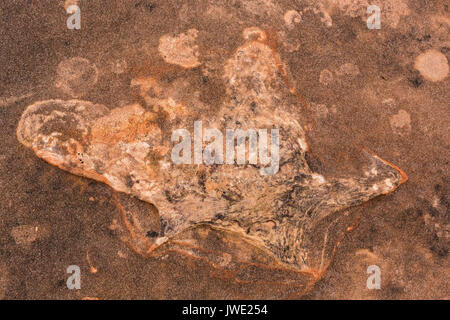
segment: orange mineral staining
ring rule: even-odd
[[[233,261],[241,259],[261,260],[258,265],[270,264],[301,272],[305,279],[317,279],[327,267],[343,234],[349,230],[345,215],[334,214],[380,195],[390,193],[406,180],[403,172],[380,158],[368,154],[370,168],[365,176],[338,178],[327,178],[313,171],[307,161],[308,146],[305,129],[305,120],[299,112],[309,106],[289,80],[289,71],[277,51],[277,42],[273,32],[254,26],[243,29],[234,51],[222,60],[223,71],[214,80],[223,90],[225,97],[216,104],[198,99],[204,87],[193,86],[186,70],[172,70],[170,80],[164,79],[164,74],[138,74],[130,83],[132,87],[138,86],[139,96],[138,102],[109,107],[80,100],[51,100],[36,102],[27,108],[19,121],[17,136],[21,143],[33,149],[36,155],[66,171],[101,181],[111,186],[115,191],[113,199],[120,211],[124,227],[120,237],[133,251],[145,257],[171,251],[209,260],[211,264],[232,274]],[[260,175],[261,163],[248,163],[238,166],[233,163],[175,163],[171,157],[173,146],[172,133],[180,129],[189,137],[203,136],[203,128],[196,133],[193,124],[201,121],[205,128],[215,128],[219,133],[231,129],[249,133],[251,129],[277,129],[280,139],[276,173],[272,175]],[[194,28],[175,36],[167,34],[161,37],[158,49],[165,62],[188,68],[200,66],[195,41],[198,33]],[[208,233],[198,232],[203,228],[210,228],[223,235],[232,257],[225,255],[213,256],[210,249],[200,248],[197,239],[207,239]],[[159,216],[154,222],[151,210],[143,209],[133,200],[153,204]],[[348,64],[340,69],[344,75],[356,76],[359,72],[356,66]],[[239,249],[238,243],[245,243],[261,253],[256,257],[248,250]],[[325,118],[328,114],[327,106],[316,105],[314,111]],[[92,66],[83,60],[88,71]],[[114,230],[121,229],[115,223]],[[324,221],[328,223],[323,230]]]

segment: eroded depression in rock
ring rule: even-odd
[[[226,96],[219,105],[212,106],[188,90],[190,81],[182,73],[175,81],[165,82],[151,76],[132,79],[130,86],[139,87],[142,103],[108,107],[83,100],[57,100],[39,101],[29,106],[22,115],[17,130],[18,141],[35,151],[36,155],[61,169],[106,183],[115,190],[127,194],[154,205],[160,214],[160,229],[151,234],[152,240],[139,244],[139,250],[147,253],[193,227],[205,224],[234,234],[271,255],[283,264],[302,270],[321,267],[324,257],[316,257],[329,241],[336,241],[329,233],[336,233],[335,220],[330,218],[337,211],[359,204],[379,195],[391,192],[407,178],[402,172],[378,157],[369,155],[372,165],[360,177],[336,179],[327,179],[311,170],[305,158],[308,148],[304,127],[306,121],[297,110],[304,108],[284,79],[286,67],[268,40],[265,32],[257,28],[246,28],[234,53],[229,56],[223,66],[221,82]],[[257,128],[269,130],[278,128],[280,137],[278,171],[271,175],[261,175],[262,164],[235,165],[231,164],[174,164],[170,156],[174,144],[170,136],[175,129],[184,128],[194,137],[194,121],[201,121],[203,128],[214,128],[224,133],[228,128],[246,130]],[[329,218],[330,225],[322,232],[326,235],[318,240],[316,225]],[[167,37],[161,41],[165,51],[169,41]],[[201,65],[196,56],[190,67]],[[165,58],[169,63],[174,59]]]

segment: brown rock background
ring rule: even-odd
[[[152,73],[171,83],[181,71],[202,89],[201,100],[213,105],[225,94],[219,85],[196,69],[188,70],[164,63],[158,51],[159,39],[166,34],[178,35],[192,28],[200,30],[196,38],[200,61],[214,71],[218,67],[213,60],[203,59],[209,53],[227,58],[240,43],[243,28],[255,26],[273,31],[281,58],[288,66],[292,85],[314,108],[315,122],[309,134],[311,167],[325,176],[358,175],[363,162],[358,149],[365,147],[402,168],[410,180],[393,194],[375,199],[362,207],[357,227],[344,238],[333,263],[323,277],[303,298],[309,299],[366,298],[373,299],[450,298],[448,249],[449,241],[449,77],[436,81],[426,80],[415,67],[416,58],[428,50],[436,50],[450,60],[449,8],[445,1],[404,0],[391,7],[382,0],[382,30],[368,30],[365,25],[365,1],[325,1],[313,11],[310,1],[229,1],[226,6],[220,1],[99,1],[81,0],[82,30],[67,30],[64,1],[23,1],[3,1],[0,5],[0,129],[3,137],[0,149],[0,299],[78,299],[83,297],[172,299],[181,298],[273,298],[296,297],[296,282],[284,285],[243,283],[211,266],[208,262],[171,252],[156,258],[145,259],[134,253],[120,239],[120,232],[113,225],[120,215],[109,188],[99,183],[71,175],[47,164],[18,143],[15,132],[18,120],[26,106],[36,101],[56,98],[69,99],[68,93],[55,87],[59,64],[69,58],[82,57],[97,66],[98,76],[90,87],[77,86],[77,97],[112,107],[134,101],[140,94],[130,95],[130,80]],[[74,292],[66,288],[66,267],[73,264],[80,265],[82,272],[82,289]],[[18,244],[14,236],[21,226],[44,226],[46,231],[24,245]],[[373,291],[366,289],[367,267],[373,263],[381,267],[382,289]],[[293,18],[285,28],[284,14],[290,10],[302,12],[301,22]],[[211,233],[203,239],[210,246],[220,249],[220,236]],[[258,269],[260,277],[269,279],[273,271]],[[401,126],[394,125],[399,114],[410,121],[400,121]]]

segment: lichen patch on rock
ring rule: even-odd
[[[397,114],[392,116],[389,121],[392,129],[395,133],[401,135],[408,134],[411,130],[411,119],[410,114],[406,111],[402,109],[400,110],[399,110]]]
[[[92,86],[96,84],[98,79],[98,71],[96,66],[87,59],[80,57],[74,57],[63,61],[58,65],[55,86],[71,97],[75,98],[79,98],[85,95]]]
[[[448,76],[449,72],[449,68],[448,61],[445,55],[435,49],[431,49],[419,55],[416,59],[414,63],[414,68],[418,70],[423,77],[428,80],[434,82],[442,81]]]

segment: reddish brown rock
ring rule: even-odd
[[[157,252],[157,248],[173,246],[197,256],[203,256],[225,268],[232,268],[234,259],[275,265],[300,271],[307,275],[308,281],[315,279],[325,270],[343,233],[350,229],[351,219],[338,212],[382,194],[390,193],[406,180],[406,175],[396,167],[375,156],[370,156],[372,164],[364,176],[338,179],[327,179],[311,170],[306,160],[308,148],[304,126],[305,119],[297,110],[304,108],[293,88],[287,87],[286,68],[263,30],[254,27],[243,30],[243,38],[240,45],[225,63],[221,80],[226,96],[219,105],[210,105],[188,90],[190,82],[182,76],[172,82],[163,82],[151,77],[134,79],[131,84],[139,87],[143,102],[112,108],[79,100],[52,100],[36,102],[25,110],[17,128],[17,135],[20,142],[33,149],[36,155],[66,171],[106,183],[114,189],[153,204],[159,213],[159,224],[150,220],[136,207],[125,204],[118,196],[117,204],[122,210],[126,227],[130,233],[128,241],[136,251],[144,256]],[[174,145],[170,135],[177,129],[186,129],[192,137],[194,121],[202,121],[203,128],[214,128],[224,133],[227,129],[279,129],[280,135],[279,160],[274,174],[261,174],[264,164],[241,165],[225,164],[175,164],[170,156]],[[225,251],[218,256],[198,247],[202,232],[208,228],[216,229],[226,240]],[[241,241],[256,249],[256,256],[238,247]]]

